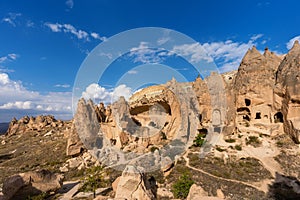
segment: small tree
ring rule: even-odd
[[[194,141],[193,140],[194,144],[192,144],[196,147],[200,147],[204,144],[206,135],[202,133],[199,133],[196,137]]]
[[[188,196],[190,188],[194,183],[194,182],[190,177],[188,173],[184,173],[173,185],[172,187],[172,191],[174,195],[175,198],[185,199]]]

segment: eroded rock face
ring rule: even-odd
[[[121,177],[120,177],[116,191],[115,199],[119,199],[117,198],[124,199],[136,199],[151,200],[155,199],[155,195],[152,190],[154,186],[150,184],[145,175],[142,171],[138,169],[133,166],[127,166],[123,172]]]
[[[72,123],[72,125],[71,129],[68,133],[67,147],[66,154],[69,156],[77,156],[82,153],[85,148],[83,144],[78,135],[76,127],[74,123]]]
[[[72,127],[70,132],[68,136],[67,151],[67,155],[76,156],[83,152],[84,149],[93,150],[91,149],[97,148],[95,149],[102,147],[102,143],[97,136],[99,132],[100,126],[99,122],[99,118],[97,115],[97,108],[91,100],[85,101],[83,98],[78,101],[77,110],[73,120]]]
[[[296,143],[300,143],[300,46],[298,41],[296,41],[293,47],[285,57],[278,69],[276,82],[277,82],[276,86],[275,95],[278,100],[277,106],[282,112],[284,125],[284,129],[285,133],[289,134]]]
[[[233,88],[235,92],[236,126],[239,130],[245,131],[247,129],[251,129],[251,131],[256,131],[260,133],[271,135],[274,127],[276,111],[274,104],[275,98],[273,94],[273,90],[275,85],[276,72],[281,60],[281,58],[273,53],[266,49],[263,55],[254,47],[249,49],[242,60],[238,70]],[[280,130],[280,127],[276,127],[276,130]]]

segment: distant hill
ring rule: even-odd
[[[5,134],[9,126],[9,123],[0,123],[0,135]]]

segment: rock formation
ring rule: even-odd
[[[61,188],[62,184],[63,176],[59,174],[55,174],[45,170],[40,170],[42,171],[27,172],[12,176],[6,179],[3,184],[3,191],[4,197],[2,197],[6,200],[11,199],[24,199],[28,197],[28,195],[34,195],[39,194],[43,192],[46,192],[55,191]]]
[[[280,121],[283,116],[284,129],[285,133],[289,134],[296,143],[300,143],[300,46],[298,41],[295,42],[292,48],[289,52],[285,57],[279,67],[276,76],[276,85],[275,96],[277,100],[275,105],[279,111],[277,115]]]
[[[35,117],[30,117],[26,116],[18,120],[15,118],[13,118],[9,125],[9,127],[6,133],[6,135],[22,134],[35,131],[36,132],[44,132],[48,130],[61,130],[65,128],[70,123],[60,120],[56,120],[53,115],[49,115],[45,116],[42,115]]]
[[[153,189],[155,189],[155,185],[151,185],[142,171],[133,166],[127,166],[123,172],[122,175],[119,180],[117,185],[115,198],[118,199],[118,198],[123,199],[136,199],[151,200],[155,199],[155,196],[153,192]]]
[[[274,115],[276,114],[276,110],[274,106],[274,102],[273,91],[275,84],[276,71],[281,61],[280,57],[277,56],[266,48],[263,55],[254,47],[249,49],[243,58],[236,76],[234,86],[236,110],[236,126],[238,129],[243,131],[247,129],[252,131],[255,130],[261,133],[271,135],[274,125]],[[280,131],[280,127],[276,129]]]

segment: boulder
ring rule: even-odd
[[[4,199],[11,199],[21,188],[25,186],[25,183],[23,179],[20,175],[15,175],[8,178],[4,181],[2,191],[3,191]]]
[[[80,139],[77,133],[76,128],[74,123],[73,122],[71,129],[68,133],[67,138],[68,136],[67,145],[66,154],[69,156],[77,156],[81,154],[84,148],[83,144]]]
[[[133,166],[127,166],[123,172],[121,177],[120,178],[117,188],[115,198],[132,199],[137,199],[150,200],[155,199],[155,195],[153,193],[151,189],[151,186],[144,173],[140,170]]]
[[[190,189],[189,192],[188,197],[187,195],[187,200],[197,200],[203,197],[209,196],[208,195],[208,194],[202,187],[195,184],[193,184]]]
[[[32,195],[36,195],[43,192],[47,192],[56,191],[61,188],[63,179],[63,175],[55,173],[46,170],[42,170],[40,171],[29,172],[18,174],[19,175],[14,175],[6,179],[3,184],[3,189],[4,199],[25,199],[27,196]]]

